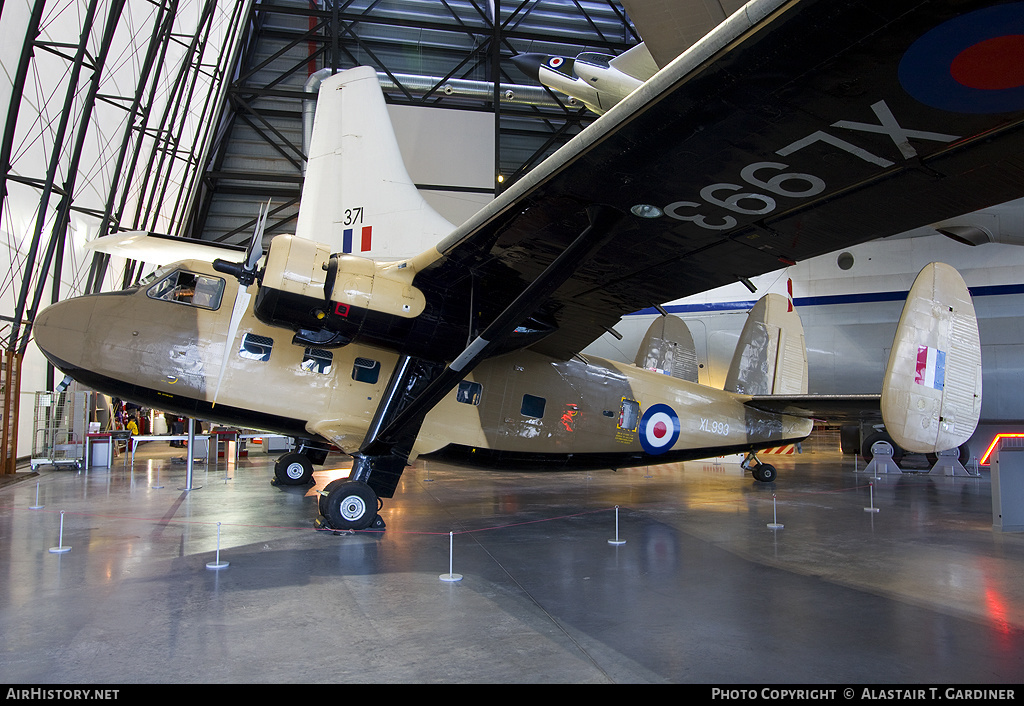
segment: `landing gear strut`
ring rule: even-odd
[[[775,481],[777,477],[777,471],[774,466],[759,461],[753,452],[748,452],[746,457],[740,466],[746,470],[750,470],[755,480],[766,483]]]

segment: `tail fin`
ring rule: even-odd
[[[692,335],[684,321],[678,317],[669,315],[659,317],[651,324],[642,341],[635,358],[635,363],[638,367],[664,373],[673,377],[694,382],[699,382],[696,349]]]
[[[748,395],[790,395],[807,393],[807,360],[803,329],[798,315],[789,304],[788,298],[775,294],[767,294],[758,301],[750,311],[743,329],[726,378],[725,390]]]
[[[337,74],[321,84],[296,230],[299,237],[327,244],[335,252],[346,252],[368,257],[391,259],[410,257],[425,251],[450,234],[454,227],[425,202],[409,176],[400,153],[375,70],[370,67],[359,67]]]
[[[898,445],[909,451],[924,453],[956,448],[971,437],[979,420],[982,397],[982,373],[980,341],[973,303],[965,283],[955,269],[942,263],[931,263],[921,271],[910,291],[901,316],[887,366],[881,396],[881,407],[886,429]]]

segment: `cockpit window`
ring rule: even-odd
[[[177,270],[148,289],[147,294],[150,298],[166,301],[171,301],[201,308],[217,310],[220,306],[225,284],[223,279],[201,275],[183,270]]]
[[[591,52],[585,52],[580,54],[576,58],[577,62],[593,65],[599,67],[606,68],[610,67],[610,62],[615,56]]]

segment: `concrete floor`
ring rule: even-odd
[[[443,682],[973,684],[1024,683],[1024,535],[993,531],[989,478],[948,478],[909,473],[875,480],[872,506],[868,477],[854,473],[853,460],[825,450],[777,461],[779,481],[759,484],[730,463],[695,462],[614,472],[502,473],[419,462],[405,473],[398,495],[384,506],[385,533],[338,534],[314,531],[315,489],[271,486],[272,458],[256,452],[232,469],[196,467],[194,490],[184,492],[185,466],[172,460],[183,452],[154,441],[140,448],[133,471],[122,464],[86,472],[41,468],[38,476],[0,486],[0,682],[26,684]],[[317,489],[345,472],[317,472]],[[450,541],[459,582],[448,582]],[[64,554],[55,554],[62,511]],[[211,569],[220,530],[220,570]]]

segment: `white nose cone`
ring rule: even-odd
[[[980,341],[974,307],[965,283],[953,266],[932,262],[922,270],[910,291],[901,316],[886,370],[881,399],[882,414],[887,430],[897,444],[910,452],[931,453],[956,448],[971,437],[979,420],[982,397],[982,373]]]

